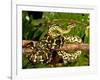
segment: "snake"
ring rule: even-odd
[[[62,29],[60,26],[53,25],[49,26],[49,29],[45,39],[38,41],[32,44],[34,45],[32,46],[31,47],[33,51],[30,55],[27,56],[30,62],[34,64],[52,64],[56,65],[54,64],[59,63],[67,64],[69,62],[73,62],[81,55],[82,51],[78,50],[74,51],[75,52],[60,51],[56,51],[55,49],[61,48],[64,44],[69,43],[82,43],[82,40],[79,36],[75,35],[77,36],[72,36],[66,35],[64,34],[68,34],[71,30],[71,29],[75,27],[76,26],[73,26],[69,25],[67,30]]]

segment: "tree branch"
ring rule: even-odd
[[[59,49],[58,50],[70,51],[71,49],[72,51],[81,50],[87,52],[89,52],[89,45],[87,44],[82,43],[80,44],[65,44]]]
[[[65,44],[60,48],[55,50],[59,50],[58,51],[60,50],[65,51],[71,51],[69,50],[73,51],[80,50],[87,52],[89,52],[89,45],[88,44],[80,43],[82,44],[75,43],[73,44]],[[31,42],[35,43],[34,42],[36,41],[28,40],[22,40],[22,49],[23,53],[27,53],[25,52],[30,53],[33,51],[33,50],[29,48],[26,47],[28,43],[29,44]]]

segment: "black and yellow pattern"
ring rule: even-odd
[[[66,30],[63,35],[62,33],[64,32],[59,32],[63,30],[57,26],[56,27],[54,26],[55,27],[50,27],[48,34],[47,36],[46,34],[46,38],[37,42],[31,43],[33,44],[29,46],[32,48],[33,52],[29,55],[27,56],[29,59],[33,64],[38,63],[42,64],[45,63],[47,64],[52,63],[53,58],[57,58],[56,57],[61,59],[63,64],[66,64],[68,62],[72,62],[76,60],[81,54],[81,51],[78,50],[74,52],[60,51],[56,51],[56,49],[58,49],[64,45],[62,44],[69,43],[81,43],[82,41],[80,37],[76,36],[65,36],[64,37],[65,32],[67,33],[68,31]],[[59,61],[61,60],[57,60],[57,62],[55,62],[56,64],[61,62]],[[55,37],[54,35],[55,33]]]

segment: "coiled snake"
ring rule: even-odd
[[[79,50],[77,50],[73,52],[74,51],[69,52],[65,51],[56,51],[56,49],[61,48],[64,44],[69,43],[81,43],[82,41],[80,37],[78,36],[68,36],[67,33],[69,33],[74,26],[68,26],[68,30],[63,30],[61,27],[53,25],[51,26],[49,26],[48,34],[46,35],[45,39],[32,43],[31,49],[34,51],[30,54],[28,55],[26,55],[30,61],[31,63],[35,64],[39,63],[40,64],[52,64],[54,65],[58,63],[67,64],[68,62],[72,62],[76,60],[81,54],[81,51]]]

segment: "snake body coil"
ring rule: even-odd
[[[63,35],[69,33],[71,30],[71,28],[67,30],[63,30],[61,27],[57,26],[51,26],[48,31],[48,33],[46,37],[46,39],[42,40],[38,41],[40,42],[33,43],[32,50],[33,48],[33,53],[32,53],[28,56],[29,60],[34,64],[37,63],[45,64],[44,63],[48,64],[51,63],[55,63],[53,64],[57,63],[61,63],[62,62],[63,64],[67,64],[68,62],[72,62],[76,60],[81,54],[81,51],[79,50],[73,52],[61,51],[56,51],[55,49],[61,48],[64,44],[69,43],[81,43],[82,41],[80,37],[78,36],[73,36]]]

